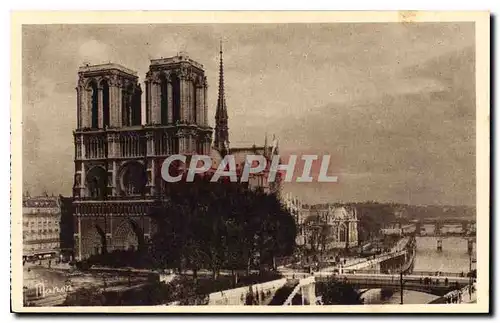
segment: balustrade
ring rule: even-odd
[[[106,138],[102,136],[93,136],[85,139],[85,157],[89,159],[96,159],[105,158],[107,153],[107,145]]]

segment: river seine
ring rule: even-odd
[[[437,251],[437,237],[416,237],[416,243],[417,247],[414,271],[431,271],[454,272],[459,273],[463,271],[466,274],[469,270],[469,256],[467,252],[467,239],[459,237],[444,237],[442,243],[442,251]],[[380,289],[372,289],[362,294],[366,304],[400,304],[400,291],[395,291],[392,295],[382,298]],[[439,296],[418,292],[405,290],[403,294],[403,300],[405,304],[419,304],[428,303]],[[474,243],[473,255],[475,255],[475,245]],[[472,268],[475,269],[474,263]]]

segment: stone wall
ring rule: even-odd
[[[209,301],[208,305],[244,305],[248,294],[251,290],[257,303],[256,305],[264,305],[265,301],[287,282],[285,277],[281,279],[253,285],[241,287],[229,290],[218,292],[213,293],[209,295]]]

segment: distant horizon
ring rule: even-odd
[[[318,203],[310,203],[302,202],[303,205],[308,205],[312,206],[328,204],[343,204],[341,205],[350,204],[366,204],[370,203],[377,204],[381,204],[392,205],[390,204],[406,206],[427,207],[460,207],[475,208],[477,205],[456,204],[458,205],[434,204],[410,204],[403,202],[385,201],[367,200],[362,201],[341,201]],[[56,194],[52,192],[43,193],[39,194],[31,194],[31,192],[24,192],[23,193],[23,199],[26,195],[28,193],[28,197],[32,198],[45,197],[55,197],[72,198],[72,195]],[[281,194],[283,200],[285,194]]]

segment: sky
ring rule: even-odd
[[[71,195],[74,166],[73,130],[76,126],[76,94],[77,70],[82,64],[118,63],[137,71],[142,88],[150,59],[173,56],[182,51],[204,65],[209,86],[208,93],[209,121],[213,127],[217,96],[219,39],[224,41],[225,84],[231,146],[263,145],[266,132],[270,138],[275,133],[282,154],[331,154],[330,173],[339,177],[338,183],[286,183],[283,188],[284,193],[290,193],[308,203],[371,201],[424,204],[475,205],[475,48],[473,23],[338,23],[334,24],[257,24],[165,25],[24,25],[22,49],[23,113],[23,188],[33,194],[48,193]]]

